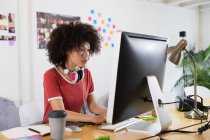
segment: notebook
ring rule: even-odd
[[[34,126],[22,127],[17,127],[7,130],[1,132],[2,134],[3,135],[8,138],[11,139],[23,138],[39,135],[43,136],[46,135],[50,134],[50,130],[49,126],[43,125],[32,125]]]

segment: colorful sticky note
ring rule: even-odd
[[[91,21],[93,19],[90,17],[88,17],[88,21]]]
[[[106,33],[106,29],[103,29],[103,33]]]
[[[101,31],[101,27],[98,27],[98,31]]]
[[[14,41],[12,40],[9,41],[9,46],[14,46]]]
[[[101,17],[101,13],[98,13],[98,17]]]
[[[108,46],[108,42],[105,42],[105,46],[107,47]]]
[[[91,10],[90,13],[93,14],[94,14],[94,10]]]
[[[93,23],[96,24],[97,24],[97,20],[93,20]]]
[[[114,43],[112,43],[111,46],[114,47]]]
[[[112,39],[114,32],[115,34],[116,26],[112,21],[112,18],[110,17],[103,17],[102,13],[100,12],[95,11],[94,9],[90,9],[91,16],[90,14],[87,18],[88,22],[95,26],[99,33],[100,31],[102,39],[103,45],[103,46],[110,47],[115,47],[115,45],[113,41],[112,43]]]

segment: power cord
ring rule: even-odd
[[[177,130],[167,130],[163,131],[156,135],[160,137],[160,140],[167,140],[165,139],[164,139],[160,136],[163,134],[172,132],[187,133],[195,133],[199,132],[197,133],[201,134],[205,131],[209,129],[210,129],[210,121],[208,121],[207,124],[203,125],[205,126],[199,127],[197,131],[193,131]],[[202,120],[204,119],[204,115],[202,117],[198,112],[197,114],[196,110],[192,107],[186,102],[182,101],[170,102],[166,103],[162,103],[162,101],[160,100],[158,100],[159,107],[160,106],[168,104],[171,104],[183,102],[185,104],[190,108],[200,117],[201,123],[202,125]],[[206,112],[208,112],[209,112],[209,108],[210,110],[209,106]],[[208,118],[208,113],[207,114],[207,120]],[[202,112],[204,113],[204,111]]]
[[[209,126],[210,120],[207,124],[199,128],[198,129],[199,134],[203,134],[202,133],[210,128],[210,124]]]

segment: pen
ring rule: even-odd
[[[40,134],[40,132],[31,128],[28,128],[28,130],[35,132]]]

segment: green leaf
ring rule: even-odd
[[[197,84],[198,85],[206,87],[209,89],[210,89],[210,44],[209,47],[207,49],[200,51],[196,53],[195,53],[191,51],[190,52],[194,58],[196,64]],[[186,85],[184,86],[190,86],[194,84],[194,67],[193,62],[190,58],[189,55],[186,55],[185,59],[182,59],[182,62],[180,66],[185,68],[184,69],[186,70],[186,74],[184,74],[177,80],[172,89],[176,87],[177,88],[182,86],[183,87],[185,82]]]
[[[204,57],[205,55],[204,60],[205,62],[210,56],[210,44],[209,47],[205,50]]]
[[[109,136],[98,136],[100,137],[93,139],[96,140],[110,140]]]

